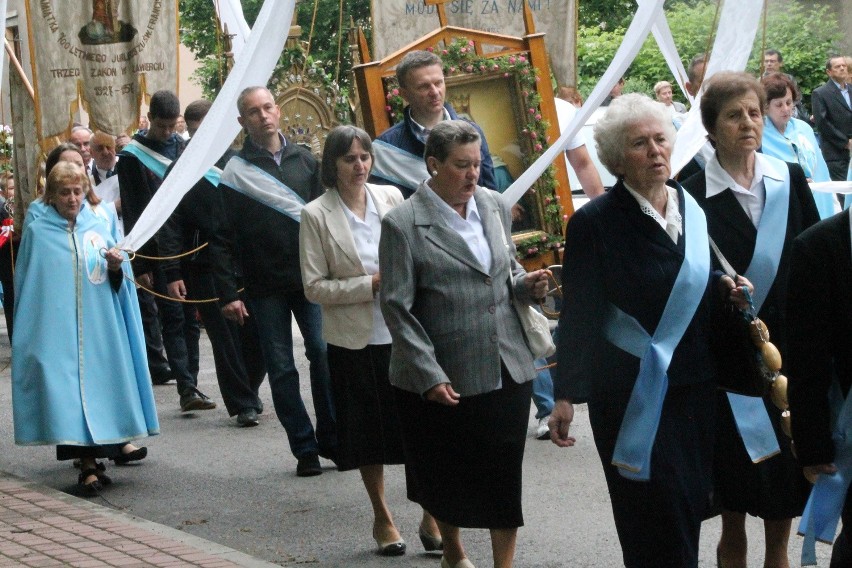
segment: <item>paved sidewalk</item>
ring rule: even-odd
[[[188,567],[225,568],[238,567],[261,568],[277,566],[234,550],[175,529],[147,521],[55,490],[0,471],[0,567],[34,567],[69,566],[82,568],[97,567]]]

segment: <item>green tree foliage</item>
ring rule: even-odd
[[[346,0],[343,4],[344,8],[342,33],[344,34],[340,60],[338,62],[338,51],[340,0],[303,0],[297,4],[297,11],[292,22],[302,27],[301,40],[306,44],[310,42],[309,62],[314,63],[319,62],[324,70],[333,77],[338,73],[342,85],[348,84],[351,61],[349,54],[347,33],[350,17],[358,24],[366,25],[370,12],[369,0]],[[191,50],[201,65],[194,75],[194,79],[202,88],[207,97],[214,98],[220,89],[225,77],[224,59],[220,55],[222,51],[221,40],[215,32],[215,12],[213,3],[209,0],[179,0],[181,42]],[[264,0],[242,0],[244,15],[250,26],[254,24]],[[288,68],[293,54],[284,51],[276,73]],[[313,36],[310,35],[313,21]]]
[[[824,6],[804,6],[798,3],[773,4],[766,27],[765,47],[779,50],[784,56],[784,71],[796,77],[807,100],[811,91],[825,81],[824,64],[827,54],[833,50],[841,37],[836,17]],[[666,14],[678,51],[686,65],[695,54],[707,51],[712,45],[711,31],[717,14],[716,2],[701,1],[694,3],[675,3],[666,8]],[[626,27],[607,29],[598,25],[580,25],[578,40],[578,86],[584,97],[588,95],[608,67],[623,38]],[[653,97],[653,84],[662,79],[674,81],[654,38],[650,35],[627,72],[624,92],[643,92]],[[762,62],[763,30],[759,28],[748,69],[756,75]],[[675,96],[684,99],[675,87]]]

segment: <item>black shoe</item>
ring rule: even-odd
[[[308,477],[320,475],[322,472],[318,456],[315,454],[310,454],[300,458],[299,457],[296,472],[297,477]]]
[[[103,488],[99,470],[92,468],[81,471],[78,477],[78,484],[83,495],[88,496],[97,496]],[[94,480],[88,483],[85,483],[86,478],[94,476]]]
[[[237,422],[240,426],[245,427],[250,427],[257,426],[259,422],[257,411],[253,408],[247,408],[242,410],[238,413]]]
[[[180,403],[181,411],[185,412],[197,410],[208,410],[216,408],[217,404],[194,387],[188,387],[180,396]]]
[[[153,385],[164,385],[174,380],[171,369],[167,366],[163,368],[154,368],[150,369],[151,380]]]
[[[128,453],[123,453],[118,456],[109,458],[117,465],[124,465],[132,461],[139,461],[144,459],[147,455],[147,447],[141,447]]]

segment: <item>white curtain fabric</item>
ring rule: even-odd
[[[741,71],[745,69],[759,25],[762,7],[762,0],[738,0],[737,2],[729,1],[724,3],[711,56],[705,71],[704,83],[717,72],[723,70],[734,71]],[[694,102],[687,117],[678,133],[678,137],[673,152],[671,160],[673,175],[681,170],[692,158],[706,141],[706,131],[701,123],[700,110],[700,92]]]
[[[154,235],[175,209],[182,198],[202,176],[225,152],[240,130],[236,100],[243,89],[250,86],[265,86],[283,49],[290,27],[295,7],[295,0],[265,0],[248,41],[201,126],[168,176],[140,217],[133,229],[118,246],[125,249],[136,250]]]
[[[240,0],[212,0],[220,21],[227,25],[228,33],[234,35],[232,39],[232,50],[236,62],[241,52],[248,42],[248,40],[251,30],[245,19]]]
[[[664,0],[645,0],[640,5],[611,64],[582,107],[556,141],[522,174],[505,191],[501,196],[507,206],[512,206],[527,192],[547,168],[564,150],[570,141],[580,130],[591,115],[600,105],[618,81],[623,75],[638,53],[653,24],[661,17]]]

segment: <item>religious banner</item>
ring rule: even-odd
[[[77,110],[78,96],[89,115],[91,128],[114,134],[128,131],[136,125],[143,97],[161,89],[176,90],[178,73],[177,41],[178,25],[177,0],[27,0],[26,5],[37,122],[42,140],[55,136],[64,136],[70,127],[72,114]]]
[[[576,53],[576,0],[447,0],[445,4],[448,25],[519,37],[525,35],[523,16],[523,3],[527,2],[533,15],[536,32],[546,34],[545,42],[553,72],[559,85],[576,85],[575,63]],[[381,59],[440,27],[436,5],[427,5],[423,0],[372,0],[373,38],[373,60]]]

